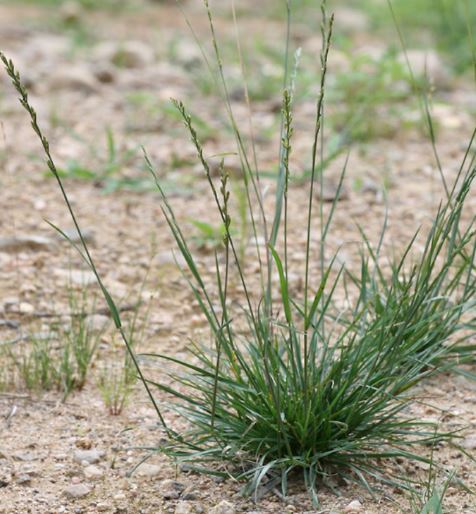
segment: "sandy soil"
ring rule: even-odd
[[[187,99],[192,110],[204,118],[210,132],[205,149],[212,154],[228,151],[233,147],[215,98],[197,92],[196,66],[197,50],[179,12],[173,6],[160,4],[124,13],[79,13],[83,31],[64,29],[68,14],[9,4],[0,6],[0,49],[15,59],[31,90],[31,99],[51,140],[54,155],[63,167],[71,158],[92,169],[104,168],[107,128],[113,131],[118,152],[125,159],[115,177],[135,179],[136,190],[121,189],[108,194],[94,180],[66,180],[67,189],[82,226],[94,236],[93,254],[106,283],[118,297],[136,298],[139,293],[150,307],[141,350],[172,353],[185,359],[189,339],[207,338],[206,327],[173,261],[172,242],[138,148],[144,143],[162,178],[171,186],[172,202],[191,232],[190,218],[215,222],[206,197],[206,186],[181,123],[162,106],[172,96]],[[49,513],[270,512],[344,512],[352,501],[359,500],[366,514],[410,512],[402,492],[386,489],[373,498],[362,488],[342,485],[340,497],[323,488],[320,509],[314,509],[298,483],[284,500],[272,492],[258,504],[240,495],[241,484],[198,476],[179,469],[165,457],[154,453],[145,465],[130,475],[133,468],[164,435],[142,389],[138,385],[128,406],[119,416],[108,415],[97,386],[97,376],[103,363],[122,358],[122,347],[111,329],[104,336],[87,387],[63,403],[57,393],[38,395],[19,389],[0,392],[0,513]],[[64,319],[68,312],[66,288],[70,271],[81,270],[81,259],[63,242],[58,241],[44,219],[70,230],[72,226],[53,180],[46,175],[38,143],[4,73],[0,79],[0,239],[29,235],[49,237],[53,244],[39,248],[0,249],[0,318],[12,323],[0,326],[0,341],[9,343],[22,333],[46,331],[52,315]],[[397,125],[390,139],[376,138],[355,147],[351,153],[346,181],[347,195],[340,201],[330,241],[332,248],[343,244],[342,257],[350,267],[356,260],[356,223],[363,225],[373,241],[377,239],[384,218],[383,187],[388,184],[389,243],[404,245],[417,226],[429,220],[442,195],[431,147],[420,130]],[[473,128],[476,105],[472,83],[456,78],[447,89],[436,89],[434,111],[437,122],[440,157],[449,179],[455,176]],[[443,429],[460,429],[466,443],[476,436],[476,384],[461,377],[443,375],[426,383],[420,391],[427,401],[414,407],[415,415],[440,422]],[[450,445],[439,446],[434,457],[446,470],[454,470],[469,488],[476,488],[475,448],[467,445],[468,456]],[[307,97],[296,107],[295,169],[302,170],[308,164],[304,154],[312,137],[313,99]],[[242,34],[276,38],[284,32],[279,19],[265,24],[244,8],[239,27]],[[476,514],[475,498],[455,482],[447,492],[446,513]],[[276,97],[255,103],[256,132],[276,133]],[[259,138],[260,163],[269,170],[276,161],[276,135]],[[303,262],[302,235],[298,222],[291,229],[294,250],[291,262],[297,267]],[[303,186],[295,185],[291,197],[291,216],[298,221],[306,192]],[[206,33],[206,20],[198,2],[186,8],[199,34]],[[296,36],[306,53],[315,48],[316,38],[309,26],[301,26]],[[356,51],[384,45],[366,32],[354,32]],[[221,7],[217,24],[221,35],[232,29],[232,19]],[[234,106],[239,119],[246,123],[247,110],[238,93]],[[77,452],[98,450],[96,463],[85,465]],[[84,484],[89,493],[77,498],[68,497],[67,488]],[[335,179],[345,159],[344,154],[332,162],[327,173]],[[199,250],[202,265],[213,267],[213,254]],[[124,62],[118,67],[111,62],[111,55],[120,51]],[[410,465],[404,471],[419,477],[426,471]],[[475,213],[476,199],[471,198],[468,209]],[[144,291],[139,286],[150,267]],[[129,56],[124,50],[131,41],[135,42]],[[178,430],[183,422],[170,418]]]

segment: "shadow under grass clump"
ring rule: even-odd
[[[293,130],[293,83],[284,92],[279,174],[274,211],[270,217],[264,206],[264,193],[252,153],[235,120],[223,72],[223,65],[210,11],[205,0],[212,36],[218,86],[224,99],[242,166],[243,187],[259,269],[258,287],[254,270],[251,274],[240,258],[226,164],[222,162],[218,179],[214,177],[190,115],[180,101],[175,104],[189,132],[210,189],[224,235],[221,251],[215,253],[215,282],[211,286],[197,262],[150,161],[145,159],[161,194],[163,212],[185,262],[185,276],[214,336],[212,348],[194,345],[189,363],[168,355],[153,355],[183,369],[172,375],[172,384],[147,381],[121,323],[119,311],[101,280],[84,240],[78,250],[93,270],[141,380],[166,431],[169,441],[157,449],[198,471],[234,476],[247,481],[246,492],[256,494],[265,483],[269,487],[279,484],[286,495],[289,476],[300,472],[313,499],[317,502],[318,487],[337,476],[369,486],[373,480],[409,488],[412,483],[403,477],[382,472],[382,462],[392,458],[430,462],[414,448],[420,443],[433,444],[452,435],[435,433],[434,425],[410,417],[408,409],[415,399],[410,391],[424,379],[451,367],[456,337],[475,324],[476,281],[472,270],[476,247],[474,217],[463,229],[462,212],[476,173],[474,158],[466,154],[453,188],[435,216],[422,253],[417,253],[414,234],[401,259],[392,262],[390,275],[379,266],[384,232],[375,251],[362,233],[362,257],[359,275],[337,266],[335,256],[328,259],[327,239],[337,204],[338,193],[327,217],[319,203],[319,253],[320,271],[317,277],[311,273],[315,189],[323,188],[323,173],[317,174],[327,67],[333,21],[322,9],[321,79],[317,103],[308,197],[302,225],[306,236],[302,295],[291,295],[288,229],[288,196],[291,176],[290,159]],[[12,62],[0,55],[46,152],[48,167],[56,178],[78,232],[77,221],[26,91]],[[174,402],[167,407],[176,411],[187,421],[191,429],[179,433],[169,426],[153,393],[153,387],[172,396]],[[337,291],[347,290],[346,307],[338,308]],[[230,281],[239,284],[239,293],[230,294]],[[343,169],[339,185],[340,190],[345,173]],[[243,312],[248,326],[243,330]]]

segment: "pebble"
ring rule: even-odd
[[[17,451],[12,455],[15,460],[25,462],[31,462],[37,460],[38,460],[39,457],[35,454],[29,451]]]
[[[68,228],[62,231],[71,242],[77,244],[81,242],[81,240],[77,231],[75,228]],[[93,244],[95,243],[95,239],[93,231],[87,228],[83,228],[85,229],[81,229],[82,236],[86,243]],[[64,242],[65,238],[62,234],[55,232],[55,238],[59,241]]]
[[[70,270],[64,269],[55,269],[54,272],[57,277],[63,278],[72,284],[84,287],[96,283],[96,278],[93,272],[88,270],[74,269]]]
[[[99,63],[92,69],[93,73],[98,81],[104,84],[110,84],[116,81],[116,74],[115,70],[111,64],[107,63]]]
[[[169,480],[164,480],[160,483],[159,488],[160,493],[162,494],[163,498],[167,500],[178,499],[185,488],[185,485],[179,482],[173,480],[167,479]]]
[[[84,468],[83,471],[85,477],[92,480],[97,480],[103,477],[104,475],[104,471],[100,467],[93,465],[89,465]]]
[[[225,501],[222,501],[214,507],[209,510],[209,514],[235,514],[236,512],[235,506],[229,502],[224,500]]]
[[[138,469],[137,474],[144,477],[151,478],[157,477],[160,473],[162,469],[162,467],[157,465],[144,463]]]
[[[37,251],[48,251],[53,250],[56,246],[56,242],[53,240],[47,237],[35,235],[21,235],[23,236],[1,237],[0,240],[0,252],[16,252],[28,250]]]
[[[31,304],[27,302],[18,302],[20,303],[16,304],[5,305],[5,312],[9,312],[19,314],[24,314],[26,315],[31,314],[35,312],[35,307]]]
[[[467,437],[462,441],[462,442],[461,446],[468,450],[476,450],[476,435],[472,435]]]
[[[64,495],[66,496],[74,499],[83,497],[88,495],[91,491],[90,487],[84,484],[79,483],[81,484],[73,484],[67,487],[64,491]]]
[[[175,509],[174,514],[190,514],[194,512],[194,510],[193,505],[188,502],[184,501],[179,501],[176,506]]]
[[[95,449],[88,450],[76,450],[73,457],[74,461],[81,464],[85,462],[89,464],[93,464],[99,462],[104,456],[106,452]]]
[[[65,89],[73,90],[89,94],[98,92],[98,82],[94,74],[85,66],[76,65],[60,68],[50,74],[49,85],[50,90],[55,91]]]
[[[19,323],[13,320],[0,319],[0,327],[5,327],[7,328],[16,330],[19,329],[20,325]],[[0,459],[3,458],[2,456],[1,449],[0,452]]]
[[[18,485],[29,485],[31,482],[31,476],[28,474],[21,474],[23,475],[19,475],[16,481]]]
[[[198,499],[196,494],[193,490],[192,488],[187,488],[182,494],[182,496],[181,496],[183,500],[189,500],[189,501]]]
[[[344,512],[349,513],[356,513],[361,512],[363,511],[363,507],[359,500],[354,500],[348,504],[344,509]]]
[[[110,504],[106,502],[101,502],[96,505],[96,510],[99,512],[105,512],[111,509],[112,508]]]
[[[199,47],[195,42],[184,39],[179,39],[173,49],[174,56],[174,61],[180,64],[186,69],[191,69],[201,65],[203,57]]]

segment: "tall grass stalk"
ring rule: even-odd
[[[453,187],[448,187],[448,196],[436,212],[427,237],[415,232],[400,258],[391,259],[389,272],[381,263],[380,252],[386,231],[385,227],[376,251],[363,231],[360,272],[336,266],[336,254],[324,260],[330,225],[338,203],[336,197],[325,220],[321,209],[321,273],[314,288],[311,246],[315,181],[319,151],[319,136],[323,121],[325,82],[333,19],[324,17],[321,81],[316,106],[314,141],[310,150],[313,164],[305,223],[306,245],[302,292],[294,293],[290,285],[288,253],[292,245],[287,234],[293,126],[291,90],[284,90],[281,152],[282,188],[278,185],[276,206],[270,217],[266,214],[263,192],[232,110],[211,12],[205,0],[221,91],[244,170],[243,181],[256,244],[259,277],[241,262],[235,237],[226,163],[221,164],[219,182],[213,177],[191,115],[180,101],[175,103],[196,150],[225,234],[222,251],[216,253],[213,285],[199,265],[149,158],[145,157],[162,199],[161,209],[186,265],[184,275],[213,335],[213,347],[193,344],[190,361],[184,362],[172,355],[151,354],[181,371],[171,372],[171,381],[154,382],[145,378],[121,323],[118,310],[100,278],[83,238],[79,250],[95,275],[144,386],[170,438],[157,449],[198,471],[229,474],[248,482],[245,491],[257,495],[261,486],[274,487],[278,482],[286,495],[289,476],[300,473],[315,503],[319,486],[337,474],[350,481],[358,481],[370,489],[374,481],[411,487],[406,478],[382,472],[382,461],[396,458],[432,462],[415,448],[419,443],[433,443],[451,435],[435,433],[433,425],[412,417],[408,410],[415,399],[410,391],[424,379],[454,365],[450,358],[458,344],[467,340],[466,330],[475,326],[476,279],[473,274],[473,262],[476,252],[474,218],[463,224],[463,209],[476,173],[473,159],[465,159]],[[55,176],[79,234],[80,230],[25,89],[11,61],[0,55],[46,152],[48,166]],[[168,426],[151,389],[155,387],[175,400],[168,406],[188,420],[189,430],[179,434]],[[279,231],[269,231],[267,219],[280,220],[280,208],[284,209],[284,240],[278,240]],[[241,290],[230,297],[230,275],[236,274]],[[348,307],[339,307],[338,296],[346,284]],[[260,259],[259,230],[267,243],[265,259]],[[424,250],[418,253],[416,241],[424,236]],[[284,264],[280,248],[284,244]]]

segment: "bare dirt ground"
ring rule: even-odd
[[[161,176],[170,186],[172,200],[185,224],[194,219],[216,223],[209,208],[204,181],[180,121],[164,106],[171,96],[185,99],[201,117],[208,135],[206,148],[210,155],[230,150],[232,144],[215,97],[198,90],[197,49],[177,8],[159,3],[133,11],[81,13],[81,29],[64,29],[71,14],[12,4],[0,5],[0,49],[15,60],[25,78],[58,162],[66,168],[71,158],[91,169],[104,168],[107,128],[114,134],[117,151],[124,159],[111,179],[130,178],[134,187],[126,188],[123,182],[66,179],[66,185],[81,224],[94,238],[93,254],[107,285],[117,297],[136,298],[140,293],[150,309],[141,350],[171,353],[184,359],[189,341],[207,337],[206,327],[174,263],[172,241],[159,208],[159,199],[143,166],[139,145],[145,145]],[[19,389],[0,392],[0,513],[116,513],[349,512],[351,501],[360,500],[360,512],[379,514],[410,512],[401,491],[385,490],[373,497],[360,487],[342,486],[339,497],[323,488],[320,509],[313,508],[305,491],[296,485],[285,500],[272,493],[256,504],[240,495],[241,484],[198,476],[179,469],[158,453],[130,476],[129,472],[163,436],[155,414],[139,384],[123,414],[111,417],[104,406],[95,377],[103,362],[123,358],[119,340],[111,330],[104,335],[90,380],[83,391],[72,394],[64,404],[55,392],[40,395]],[[31,244],[0,248],[0,321],[0,341],[9,342],[29,331],[47,331],[50,316],[68,315],[66,287],[72,273],[83,268],[80,259],[65,242],[58,241],[45,219],[67,230],[72,226],[54,181],[46,175],[39,145],[4,73],[0,77],[0,241],[23,236],[42,236],[48,240],[32,248]],[[355,147],[351,153],[346,181],[346,194],[340,202],[331,238],[331,246],[344,246],[341,257],[351,264],[355,254],[356,224],[362,225],[374,241],[378,237],[384,215],[383,190],[388,190],[389,243],[405,245],[417,226],[429,220],[442,194],[431,147],[421,130],[396,124],[389,138],[374,138]],[[476,468],[470,456],[476,457],[476,382],[446,374],[426,383],[420,392],[425,401],[414,407],[415,416],[440,422],[443,429],[460,429],[468,456],[448,444],[437,448],[434,457],[446,470],[453,470],[468,487],[476,489]],[[474,125],[476,104],[472,82],[458,78],[435,92],[434,107],[441,161],[450,180],[456,174]],[[280,96],[260,99],[255,103],[256,133],[272,134],[259,139],[260,160],[268,170],[276,163],[277,143],[276,107]],[[298,104],[294,164],[297,171],[305,168],[312,134],[314,98],[306,97]],[[239,22],[241,35],[281,42],[285,24],[279,19],[267,22],[244,8]],[[446,513],[476,514],[475,498],[454,480],[447,493]],[[311,57],[316,48],[316,31],[301,25],[294,38]],[[206,19],[199,2],[190,2],[186,9],[199,34],[206,34]],[[382,47],[382,43],[354,27],[355,52]],[[298,221],[306,187],[297,184],[292,193],[291,216]],[[230,14],[220,6],[216,21],[221,35],[234,30]],[[302,238],[299,223],[295,220],[293,264],[302,264]],[[239,90],[234,105],[239,119],[246,123],[247,110]],[[329,175],[336,178],[345,158],[344,153],[330,164]],[[349,65],[339,53],[329,72]],[[200,254],[204,266],[212,266],[213,256],[205,251]],[[424,469],[404,467],[405,473],[423,477]],[[144,291],[138,287],[150,267]],[[469,206],[474,215],[476,204],[474,197]],[[104,191],[104,183],[117,191]],[[170,417],[178,430],[181,422]]]

